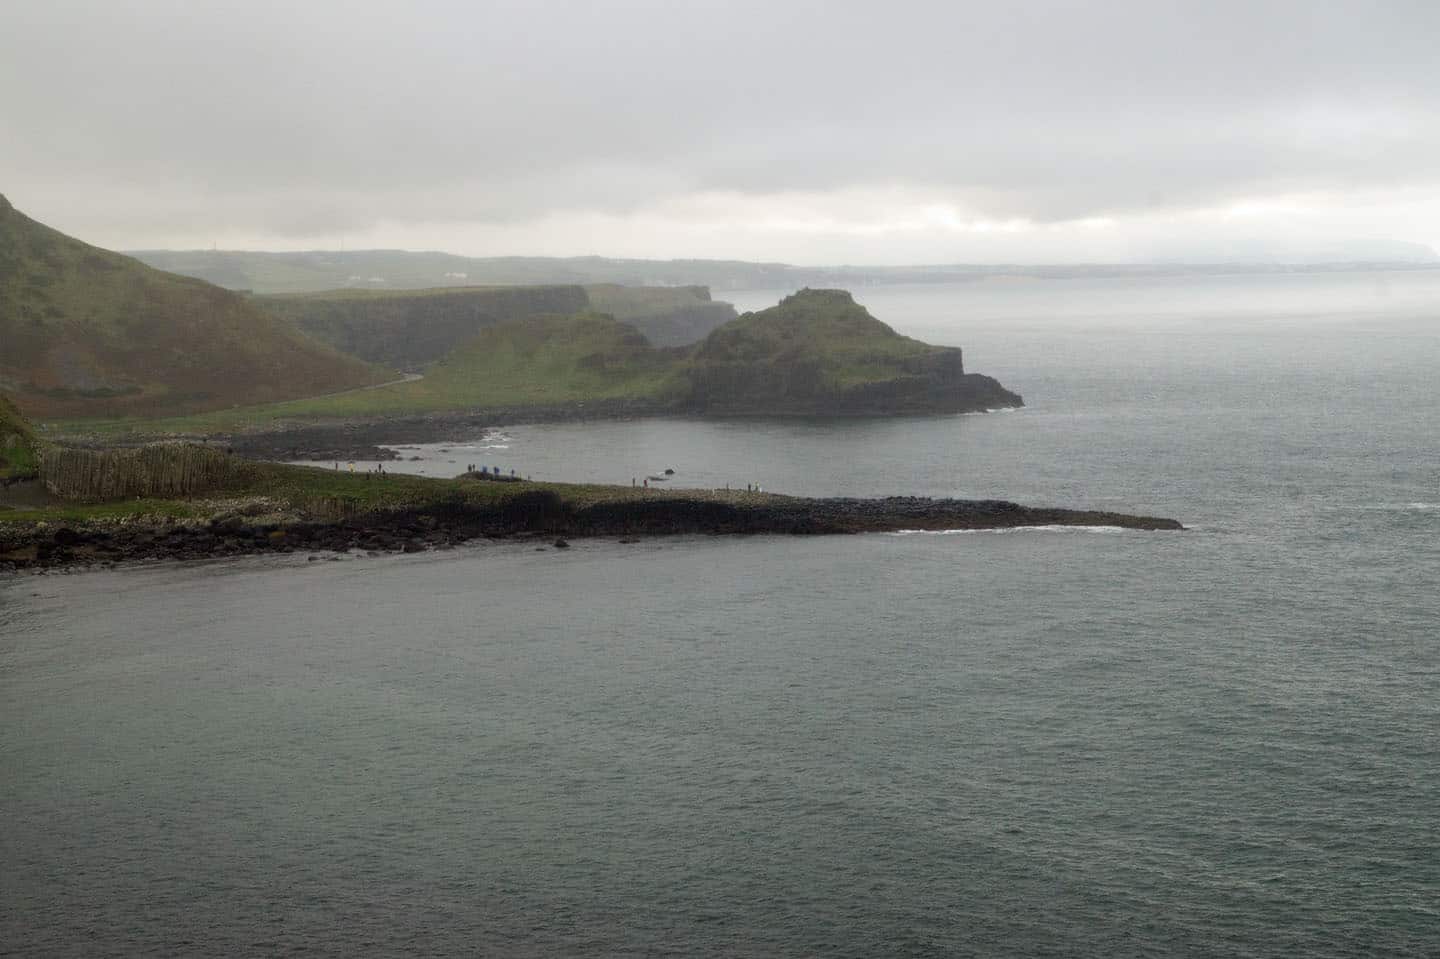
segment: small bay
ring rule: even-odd
[[[966,347],[966,364],[1026,396],[1020,412],[878,420],[644,420],[525,426],[408,449],[395,467],[449,476],[474,462],[541,478],[629,483],[674,468],[670,486],[742,486],[796,494],[964,496],[1176,516],[1187,533],[1041,529],[984,533],[577,541],[568,551],[499,542],[416,556],[254,559],[0,580],[0,858],[5,864],[0,939],[15,954],[365,953],[567,955],[1074,955],[1427,956],[1440,940],[1440,641],[1440,394],[1440,275],[1425,272],[1001,282],[856,290],[858,301],[905,334]],[[741,309],[774,303],[776,291],[734,296]]]

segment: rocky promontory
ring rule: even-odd
[[[168,513],[8,522],[0,512],[0,570],[26,570],[109,564],[141,560],[186,560],[264,553],[416,552],[449,547],[478,538],[532,537],[542,542],[565,538],[761,534],[812,535],[925,530],[974,530],[1045,526],[1098,526],[1140,530],[1182,530],[1175,520],[1107,512],[1028,507],[1008,502],[895,497],[882,499],[806,498],[743,492],[693,490],[660,493],[617,487],[568,487],[563,484],[467,484],[473,488],[514,489],[476,499],[449,495],[432,501],[323,516],[325,499],[308,510],[268,497],[196,500],[190,516]]]
[[[781,300],[776,306],[740,317],[716,329],[698,345],[676,373],[677,406],[701,415],[874,415],[970,412],[1022,406],[1024,400],[991,377],[965,372],[961,348],[931,345],[902,335],[873,316],[845,290],[805,289]]]

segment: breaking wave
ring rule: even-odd
[[[927,535],[992,534],[1007,534],[1027,532],[1054,532],[1114,534],[1127,532],[1126,528],[1112,525],[1081,525],[1044,524],[998,528],[927,530],[917,529],[898,530],[887,534],[894,536]]]

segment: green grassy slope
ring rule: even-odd
[[[539,317],[493,327],[452,353],[426,373],[425,380],[407,386],[421,387],[435,395],[463,396],[476,405],[531,405],[628,398],[649,399],[657,397],[666,384],[674,362],[668,354],[654,349],[635,327],[602,314],[588,313],[569,316]]]
[[[502,506],[511,501],[533,499],[537,493],[552,493],[565,509],[576,510],[616,503],[658,504],[667,501],[728,503],[740,506],[760,506],[791,499],[771,493],[724,490],[641,488],[613,485],[536,482],[497,483],[415,476],[401,473],[369,474],[276,463],[244,462],[236,465],[232,481],[193,496],[132,498],[103,502],[58,501],[44,506],[0,510],[0,535],[41,521],[75,523],[152,522],[163,516],[181,520],[209,519],[242,508],[251,516],[257,507],[271,512],[271,519],[335,520],[350,516],[441,507],[461,509]]]
[[[390,367],[413,370],[423,368],[493,324],[539,314],[569,314],[584,311],[590,302],[580,286],[458,287],[405,291],[337,290],[310,294],[255,297],[257,304],[295,324],[298,328],[346,353]]]
[[[629,287],[602,285],[467,286],[409,290],[338,289],[313,293],[254,296],[255,303],[338,350],[388,367],[421,370],[491,325],[541,314],[573,314],[592,310],[635,325],[653,345],[665,347],[691,344],[736,315],[732,305],[712,301],[706,287]]]
[[[242,296],[196,279],[159,272],[131,258],[85,244],[27,218],[0,196],[0,364],[0,388],[12,390],[19,406],[33,417],[157,415],[259,403],[365,385],[385,379],[387,374],[312,340]]]
[[[320,418],[371,417],[475,408],[496,409],[571,404],[605,400],[655,401],[672,382],[675,359],[671,353],[654,349],[637,330],[606,315],[588,313],[565,316],[537,316],[489,327],[426,370],[423,379],[372,389],[185,418],[157,421],[148,425],[157,432],[225,432],[278,422]]]
[[[423,379],[373,389],[147,423],[150,434],[222,432],[270,427],[279,423],[332,418],[365,418],[466,409],[497,410],[616,402],[643,409],[706,414],[874,414],[968,411],[1021,404],[1020,398],[987,377],[964,373],[959,349],[933,346],[902,336],[874,318],[843,291],[806,290],[767,310],[745,315],[717,329],[692,349],[656,349],[632,326],[600,313],[532,317],[491,326],[426,370]],[[114,424],[76,424],[81,432],[114,432]]]
[[[763,311],[747,313],[713,332],[698,348],[693,358],[700,363],[733,362],[773,362],[787,357],[804,355],[822,361],[833,374],[850,379],[864,379],[893,374],[896,361],[941,353],[954,348],[933,346],[901,335],[869,314],[848,292],[840,290],[804,290]]]
[[[39,442],[29,424],[9,398],[0,393],[0,481],[33,477],[38,469]]]
[[[712,332],[694,351],[678,373],[685,405],[702,412],[878,413],[963,410],[1020,404],[1020,399],[986,377],[965,375],[960,349],[934,346],[903,336],[873,317],[844,290],[806,290],[783,299],[776,307],[744,315]]]
[[[900,335],[873,317],[845,292],[804,290],[768,310],[743,316],[721,327],[690,351],[654,349],[634,327],[601,314],[537,317],[491,327],[429,369],[423,380],[345,396],[287,404],[290,410],[337,414],[486,407],[497,408],[630,400],[701,412],[847,412],[984,407],[967,394],[981,377],[965,377],[959,349],[932,346]]]

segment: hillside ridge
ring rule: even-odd
[[[31,418],[175,414],[268,402],[315,393],[344,390],[382,381],[387,374],[315,341],[238,294],[196,279],[162,272],[129,257],[87,244],[27,217],[5,199],[0,204],[0,344],[0,385]]]

